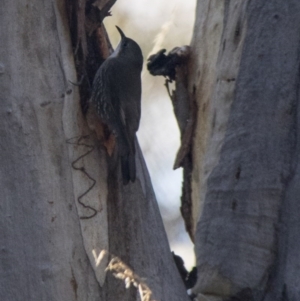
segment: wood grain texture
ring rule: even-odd
[[[195,27],[194,49],[204,56],[209,47],[209,43],[200,44],[206,36],[205,28],[212,29],[216,22],[213,17],[209,18],[204,6],[208,9],[214,9],[214,15],[219,14],[219,21],[222,28],[217,35],[213,35],[210,42],[216,39],[213,58],[213,65],[197,64],[200,77],[194,83],[199,93],[199,124],[193,159],[201,164],[194,170],[195,188],[194,202],[198,207],[194,213],[197,219],[196,240],[197,263],[199,272],[198,283],[194,290],[207,296],[212,300],[221,300],[250,288],[252,300],[282,300],[284,293],[286,300],[299,300],[300,291],[294,281],[299,281],[300,274],[295,268],[295,263],[299,261],[298,251],[300,243],[296,232],[299,225],[295,212],[299,212],[299,185],[295,184],[299,177],[298,164],[298,119],[299,87],[300,3],[292,0],[267,2],[253,1],[224,1],[224,7],[216,7],[216,1],[199,1],[196,25],[201,23],[201,27]],[[204,145],[201,152],[198,145]],[[204,96],[203,89],[208,89]]]
[[[97,257],[102,248],[107,248],[115,255],[119,256],[141,276],[145,278],[156,300],[187,300],[185,289],[173,261],[142,153],[138,154],[138,179],[134,185],[121,186],[119,170],[113,182],[107,182],[107,156],[103,148],[89,131],[82,115],[77,88],[67,81],[77,82],[64,1],[5,1],[0,7],[0,68],[0,131],[1,135],[0,144],[0,185],[1,189],[0,216],[0,300],[9,301],[98,300],[139,300],[134,289],[125,291],[123,282],[117,280],[110,274],[105,277],[104,266],[97,266]],[[78,203],[78,198],[89,186],[91,181],[81,172],[72,168],[72,163],[87,150],[85,146],[67,143],[68,139],[91,134],[85,142],[94,146],[94,151],[77,163],[96,180],[96,186],[81,201],[97,210],[97,215],[89,219],[79,219],[91,213],[90,209],[85,208]]]

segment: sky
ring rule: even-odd
[[[149,55],[154,53],[163,48],[169,51],[178,46],[189,45],[191,40],[195,16],[196,0],[118,0],[111,10],[112,16],[106,18],[104,22],[114,49],[121,38],[115,28],[116,24],[122,29],[125,35],[135,40],[142,48],[145,63],[142,74],[143,89],[142,100],[142,115],[138,135],[138,139],[143,152],[163,219],[172,251],[181,256],[189,269],[195,265],[193,246],[185,230],[180,213],[180,203],[182,179],[182,169],[172,170],[176,154],[180,144],[179,130],[174,115],[172,105],[164,85],[164,77],[154,77],[149,74],[145,65]]]

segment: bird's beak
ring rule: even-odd
[[[117,26],[116,27],[119,32],[121,36],[121,39],[126,38],[126,37],[122,30]]]

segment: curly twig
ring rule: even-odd
[[[83,143],[80,141],[88,137],[90,136],[88,135],[84,135],[86,136],[75,137],[71,138],[66,141],[66,143],[74,145],[83,146],[84,146],[90,149],[85,153],[72,162],[72,168],[75,170],[81,171],[88,178],[92,181],[92,183],[90,187],[83,193],[77,198],[78,203],[85,208],[88,209],[92,210],[93,212],[92,214],[88,216],[83,216],[79,218],[81,219],[89,219],[93,217],[97,214],[97,210],[94,208],[88,205],[84,204],[81,200],[84,196],[88,194],[94,187],[96,183],[96,180],[90,176],[87,172],[84,167],[77,167],[76,164],[80,160],[88,155],[94,150],[94,146],[89,144]],[[74,139],[79,139],[75,141],[77,142],[72,142],[70,141]]]

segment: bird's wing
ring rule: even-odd
[[[128,146],[128,140],[126,131],[125,120],[125,114],[120,104],[120,95],[119,90],[117,83],[118,79],[117,70],[117,66],[115,60],[111,59],[107,59],[103,64],[98,70],[94,79],[93,85],[93,89],[90,101],[97,113],[100,118],[109,128],[117,137],[121,148],[125,152],[127,152]]]
[[[114,79],[111,84],[112,95],[116,93],[116,103],[118,106],[120,111],[120,115],[128,130],[135,133],[138,129],[141,115],[141,79],[140,70],[136,70],[134,67],[130,66],[125,62],[117,62],[115,65],[112,59],[111,67],[114,68]]]
[[[100,73],[95,76],[95,81],[101,79],[100,81],[102,86],[99,92],[101,99],[101,104],[102,106],[100,111],[104,116],[101,117],[105,123],[106,116],[110,116],[110,118],[118,119],[124,125],[128,128],[128,126],[135,132],[138,130],[141,112],[141,85],[140,72],[135,72],[128,67],[128,64],[121,62],[115,57],[111,57],[104,62],[102,67],[97,71]],[[99,86],[96,82],[94,85]]]

